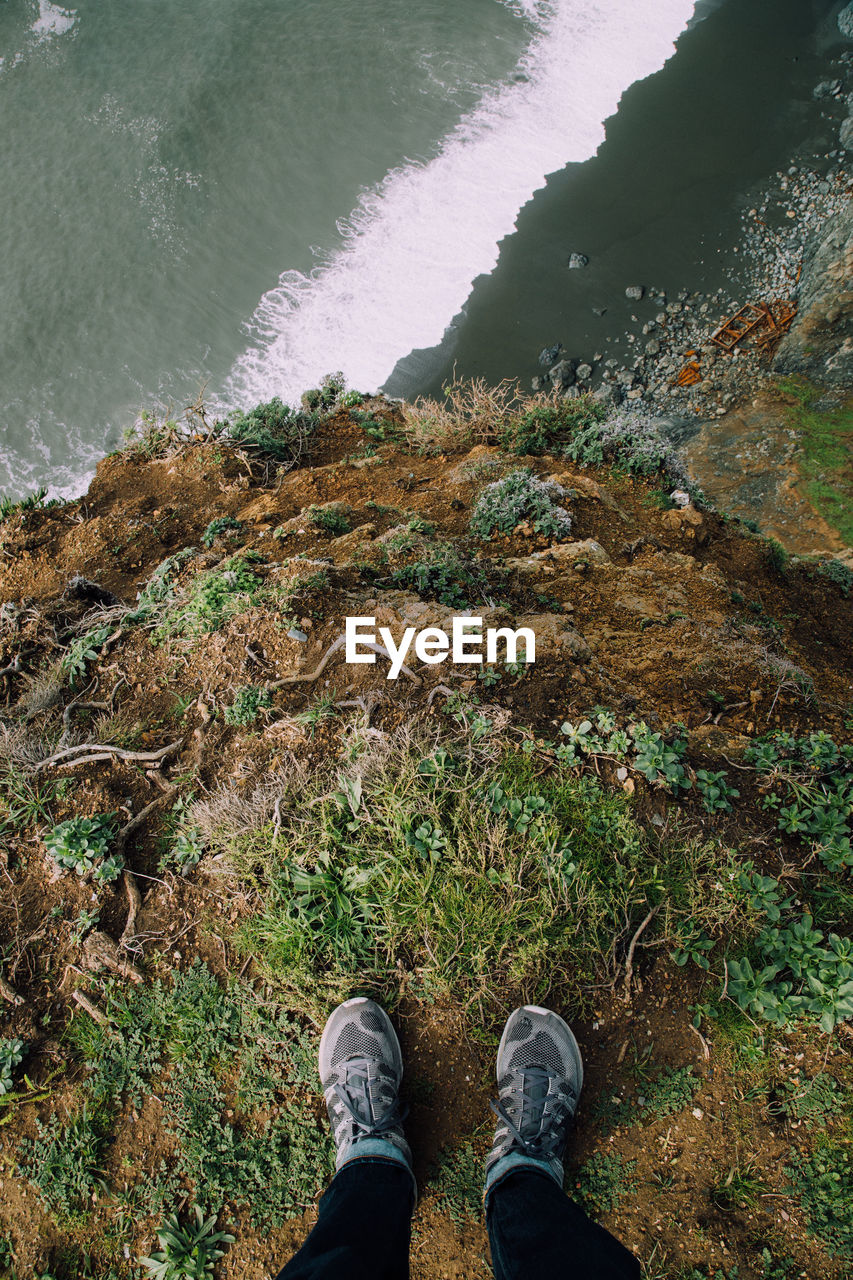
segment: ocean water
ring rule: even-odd
[[[545,200],[546,218],[570,226],[576,193],[561,181],[593,157],[605,137],[604,122],[630,100],[631,86],[674,67],[717,13],[758,5],[757,0],[566,0],[298,0],[80,0],[66,8],[46,0],[0,0],[0,491],[17,497],[41,484],[63,497],[81,493],[98,458],[117,445],[141,408],[180,409],[200,393],[221,410],[280,395],[291,402],[328,371],[342,369],[352,386],[412,395],[430,385],[459,349],[468,372],[514,373],[528,344],[552,328],[545,282],[555,270],[542,252],[543,228],[529,216]],[[808,10],[810,30],[833,6],[813,0],[778,0],[779,11]],[[501,317],[488,304],[488,281],[503,282]],[[534,323],[541,292],[548,322]]]

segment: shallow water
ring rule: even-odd
[[[593,297],[629,282],[614,246],[626,245],[625,261],[667,285],[694,253],[683,227],[697,216],[701,164],[686,183],[673,182],[665,143],[639,148],[636,139],[660,128],[659,83],[676,113],[695,98],[695,77],[725,78],[740,91],[756,65],[763,93],[796,43],[811,59],[815,31],[832,6],[792,0],[702,0],[699,22],[672,49],[693,15],[693,0],[424,0],[416,6],[375,0],[151,0],[134,6],[87,0],[65,10],[44,0],[6,0],[0,8],[0,489],[18,496],[42,483],[61,494],[79,493],[98,458],[117,444],[141,407],[185,405],[200,392],[223,407],[280,395],[292,401],[326,371],[342,368],[353,385],[411,395],[441,379],[455,358],[467,372],[517,373],[550,335],[582,341],[581,306],[566,291],[565,251],[581,247],[593,260],[579,287]],[[756,177],[797,115],[802,72],[791,107],[784,81],[720,170],[726,217],[735,187]],[[755,13],[758,56],[719,58],[728,30],[713,23],[736,11]],[[647,192],[657,188],[668,212],[661,223]],[[624,94],[598,161],[593,156]],[[650,247],[663,236],[671,247],[656,256]]]

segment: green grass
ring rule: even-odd
[[[166,603],[154,635],[156,640],[162,641],[174,636],[197,637],[214,632],[230,618],[263,601],[269,594],[263,580],[250,567],[258,562],[258,557],[251,553],[232,557],[219,568],[199,573],[191,579],[185,590]]]
[[[608,1153],[596,1152],[578,1169],[576,1175],[569,1181],[569,1192],[591,1216],[614,1212],[626,1195],[636,1189],[636,1181],[633,1175],[637,1164],[636,1160],[625,1160],[618,1152]]]
[[[456,1225],[461,1226],[480,1220],[482,1215],[485,1151],[469,1139],[441,1152],[435,1177],[430,1180],[430,1189],[436,1201],[436,1207]]]
[[[572,1001],[582,1000],[583,989],[620,964],[627,941],[652,905],[663,937],[673,936],[687,919],[704,919],[710,928],[730,917],[735,903],[727,859],[714,845],[683,841],[669,845],[644,832],[633,817],[626,797],[559,767],[539,778],[528,756],[491,745],[487,720],[476,743],[463,734],[441,744],[414,741],[362,756],[345,770],[332,763],[306,777],[281,778],[280,826],[269,823],[249,832],[237,811],[231,829],[220,826],[215,838],[242,880],[261,895],[262,912],[245,925],[242,945],[255,956],[269,980],[319,1017],[331,1003],[358,988],[395,999],[402,971],[411,992],[432,995],[446,993],[465,1006],[491,1007],[512,998],[543,1000],[567,972]]]
[[[174,1157],[155,1180],[143,1172],[130,1190],[129,1201],[137,1217],[160,1212],[179,1182],[192,1186],[194,1202],[206,1213],[219,1213],[226,1203],[247,1206],[255,1223],[276,1224],[308,1207],[328,1178],[331,1167],[331,1143],[326,1127],[319,1122],[314,1099],[317,1088],[314,1039],[301,1024],[245,984],[236,981],[224,988],[199,960],[169,983],[162,981],[125,991],[116,983],[105,984],[102,1005],[110,1021],[104,1027],[83,1014],[72,1021],[69,1036],[87,1068],[85,1091],[96,1136],[107,1135],[124,1101],[138,1108],[153,1089],[162,1101],[162,1128],[175,1139]],[[69,1191],[61,1193],[65,1157],[46,1163],[40,1149],[26,1152],[21,1166],[53,1212],[70,1213],[75,1207]],[[55,1116],[48,1136],[52,1148],[62,1151],[69,1142]],[[96,1166],[99,1149],[93,1138],[85,1169]]]
[[[831,526],[837,530],[847,545],[853,544],[853,415],[853,403],[849,400],[839,408],[822,412],[811,407],[821,394],[821,390],[800,376],[780,379],[779,388],[788,403],[787,417],[792,427],[800,434],[802,454],[799,465],[807,481],[806,491],[811,502]]]

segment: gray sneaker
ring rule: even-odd
[[[528,1165],[534,1160],[562,1186],[563,1178],[562,1161],[571,1121],[576,1111],[583,1080],[583,1065],[580,1051],[574,1035],[563,1019],[554,1013],[538,1006],[525,1006],[514,1011],[507,1020],[497,1054],[498,1102],[491,1105],[499,1119],[492,1149],[486,1162],[486,1188],[511,1167]]]
[[[404,1136],[402,1124],[405,1114],[400,1106],[398,1094],[403,1073],[402,1054],[397,1036],[387,1015],[374,1001],[366,998],[353,998],[338,1006],[328,1019],[321,1038],[319,1053],[319,1071],[337,1153],[336,1168],[363,1156],[382,1156],[404,1164],[411,1170],[411,1152]]]

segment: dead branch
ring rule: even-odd
[[[344,646],[346,638],[342,635],[337,638],[327,650],[316,669],[313,673],[283,677],[267,685],[268,690],[272,691],[285,686],[298,683],[313,683],[322,675],[332,656]],[[363,640],[360,645],[392,661],[391,655],[384,646]],[[424,681],[406,666],[402,666],[401,670],[416,686],[421,686]]]
[[[657,913],[659,907],[654,907],[648,913],[635,932],[630,942],[626,959],[623,983],[626,994],[630,995],[630,987],[633,970],[633,959],[636,946],[641,935]]]
[[[178,740],[159,750],[151,752],[141,752],[131,751],[107,744],[89,743],[63,749],[32,766],[35,773],[58,764],[71,767],[81,763],[114,758],[124,761],[148,764],[161,764],[183,745],[183,740]]]
[[[99,1024],[105,1026],[109,1026],[109,1020],[106,1014],[92,1001],[82,992],[78,989],[74,989],[71,994],[74,1001]]]
[[[125,946],[133,938],[137,916],[141,906],[141,895],[135,877],[129,869],[125,868],[123,875],[123,882],[128,900],[128,917],[120,941],[120,945]]]

